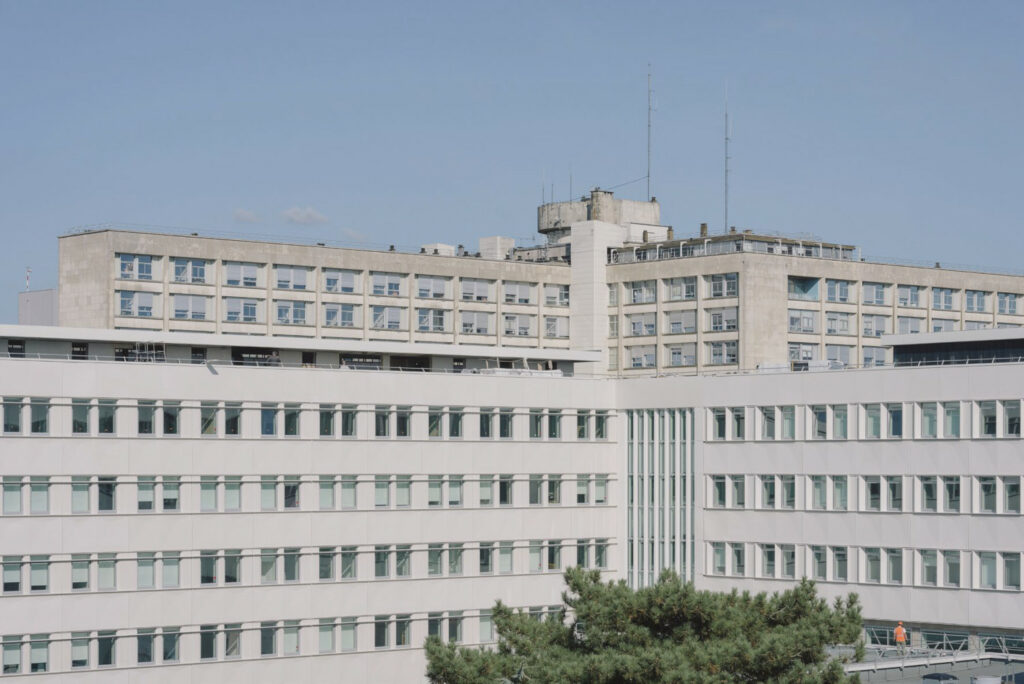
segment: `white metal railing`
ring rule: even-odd
[[[560,369],[546,368],[542,362],[539,367],[502,367],[497,365],[480,368],[445,369],[375,366],[371,364],[289,363],[278,360],[251,360],[212,359],[194,360],[186,358],[168,358],[162,354],[154,352],[141,353],[132,358],[90,354],[86,355],[26,353],[18,354],[0,353],[0,359],[16,359],[54,361],[88,361],[124,364],[145,364],[150,363],[183,366],[239,367],[258,368],[315,369],[350,371],[376,371],[468,375],[492,375],[530,377],[571,377],[572,373]]]

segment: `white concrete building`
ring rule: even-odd
[[[541,208],[538,221],[548,244],[519,250],[494,237],[477,256],[379,252],[105,231],[61,238],[60,326],[0,326],[0,567],[0,676],[88,681],[408,681],[423,676],[422,640],[430,633],[468,644],[488,643],[494,635],[488,612],[496,599],[541,614],[560,604],[561,569],[580,563],[642,587],[670,567],[703,589],[782,590],[804,575],[816,579],[824,596],[860,593],[870,639],[884,642],[895,619],[908,623],[915,644],[950,643],[1024,650],[1021,585],[1020,403],[1024,396],[1024,337],[1015,326],[1020,278],[864,263],[846,245],[809,245],[748,235],[678,241],[659,221],[655,203],[615,204],[608,193],[595,193],[588,201]],[[863,329],[868,316],[925,320],[988,325],[989,330],[878,336]],[[788,363],[793,344],[826,349],[841,337],[857,356],[828,365],[802,355]],[[842,309],[851,316],[852,329],[814,328]],[[420,329],[420,309],[441,310],[439,329]],[[694,344],[693,363],[676,363],[676,344]],[[545,336],[548,318],[566,318],[565,335]]]

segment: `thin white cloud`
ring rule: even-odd
[[[234,210],[233,217],[235,222],[244,223],[260,223],[260,218],[256,213],[245,209],[238,208]]]
[[[344,228],[341,232],[345,239],[354,242],[367,242],[368,238],[365,234],[357,230],[349,228]]]
[[[295,206],[282,212],[282,217],[290,223],[301,225],[312,225],[326,223],[328,218],[310,206],[302,207]]]

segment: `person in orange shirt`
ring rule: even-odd
[[[899,621],[894,630],[894,637],[898,652],[902,654],[906,652],[906,648],[908,635],[902,621]]]

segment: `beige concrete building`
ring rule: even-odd
[[[60,325],[70,326],[488,346],[533,349],[601,349],[602,362],[577,366],[577,373],[620,376],[765,368],[874,365],[888,361],[881,335],[1018,326],[1024,321],[1023,277],[863,261],[855,246],[741,232],[711,236],[704,225],[695,237],[677,237],[672,227],[661,225],[659,203],[615,199],[610,192],[596,190],[581,201],[547,204],[538,208],[538,230],[547,242],[517,249],[510,238],[482,238],[478,253],[442,244],[424,245],[418,254],[108,230],[67,235],[60,240]],[[416,366],[412,357],[399,363]]]

